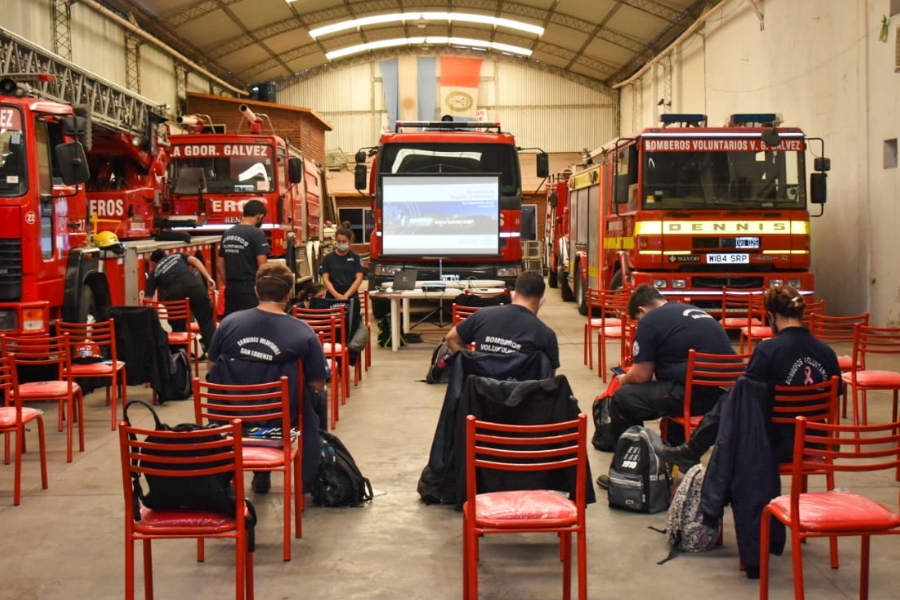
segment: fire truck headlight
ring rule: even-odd
[[[46,329],[46,322],[44,309],[40,308],[31,308],[22,310],[22,331],[36,332],[45,331]]]
[[[658,289],[665,289],[667,286],[667,280],[663,279],[654,279],[653,282],[653,286]]]
[[[675,289],[686,289],[687,285],[686,284],[686,280],[684,279],[673,279],[672,282],[672,287]]]
[[[17,315],[15,310],[0,310],[0,331],[15,331],[17,328]]]
[[[798,290],[802,289],[802,283],[800,279],[789,279],[788,281],[788,285]]]
[[[771,279],[769,282],[770,287],[775,286],[779,286],[783,285],[783,280],[781,279]]]
[[[497,269],[496,273],[498,277],[517,277],[520,273],[520,269],[517,267],[502,267]]]

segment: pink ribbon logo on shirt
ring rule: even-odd
[[[815,383],[812,377],[812,371],[810,366],[806,366],[804,369],[805,378],[804,379],[804,385],[810,385]]]

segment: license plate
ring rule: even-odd
[[[760,249],[760,237],[736,237],[735,240],[735,249]]]
[[[706,264],[749,264],[749,254],[745,253],[711,253],[706,255]]]

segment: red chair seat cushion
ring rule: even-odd
[[[16,411],[14,407],[0,407],[0,429],[9,429],[15,427],[16,421]],[[25,422],[32,420],[39,417],[43,414],[41,410],[27,407],[22,407],[22,421]]]
[[[190,343],[193,339],[192,335],[188,332],[169,332],[168,335],[168,340],[170,344],[179,345],[185,345]]]
[[[263,467],[270,468],[279,467],[284,464],[284,453],[282,447],[243,445],[242,452],[244,467],[248,470],[252,470],[252,467]],[[296,452],[296,448],[292,448],[292,457]]]
[[[79,377],[94,377],[111,376],[116,372],[124,368],[126,364],[121,361],[117,361],[116,365],[108,363],[72,364],[69,372],[72,376]]]
[[[326,341],[323,345],[323,352],[328,355],[332,354],[332,353],[340,355],[344,354],[344,349],[343,344],[338,343],[334,344]]]
[[[880,388],[896,388],[900,387],[900,372],[883,370],[865,370],[856,372],[856,383],[863,387]],[[841,377],[848,382],[852,382],[853,380],[850,374],[846,374]]]
[[[621,319],[609,317],[604,319],[598,318],[593,318],[588,321],[589,326],[593,329],[598,329],[602,327],[612,328],[613,327],[621,327]]]
[[[879,503],[857,494],[843,491],[834,490],[830,491],[801,494],[799,500],[800,530],[828,532],[855,531],[878,531],[900,527],[900,516],[893,510]],[[774,499],[770,504],[776,513],[786,520],[792,519],[790,495],[784,495]]]
[[[852,357],[848,355],[843,355],[838,357],[839,368],[843,371],[849,371],[853,369],[856,365]]]
[[[762,338],[773,337],[774,334],[771,328],[767,326],[757,326],[747,327],[745,326],[741,328],[741,333],[750,337],[755,338]]]
[[[170,510],[152,510],[142,506],[141,511],[141,520],[134,523],[134,530],[139,533],[152,534],[178,530],[186,533],[204,531],[227,532],[235,529],[234,519],[219,513],[192,509]]]
[[[749,322],[746,315],[742,317],[726,317],[721,319],[720,322],[723,328],[729,329],[740,328],[745,328]],[[764,325],[758,318],[753,318],[750,324],[754,327],[759,327]]]
[[[476,521],[478,525],[493,527],[512,528],[547,527],[562,526],[575,523],[577,519],[577,509],[575,503],[568,499],[568,495],[559,492],[546,490],[522,490],[487,493],[476,495]]]
[[[18,385],[18,395],[21,399],[26,400],[64,397],[68,395],[69,384],[65,381],[37,381]],[[80,387],[73,382],[72,387],[73,392],[77,391]]]

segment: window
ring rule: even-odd
[[[897,138],[885,140],[883,150],[883,168],[888,169],[893,169],[898,167],[898,151]]]
[[[339,208],[339,219],[340,223],[349,222],[350,229],[354,232],[354,243],[369,243],[370,236],[374,227],[374,220],[370,208]]]

